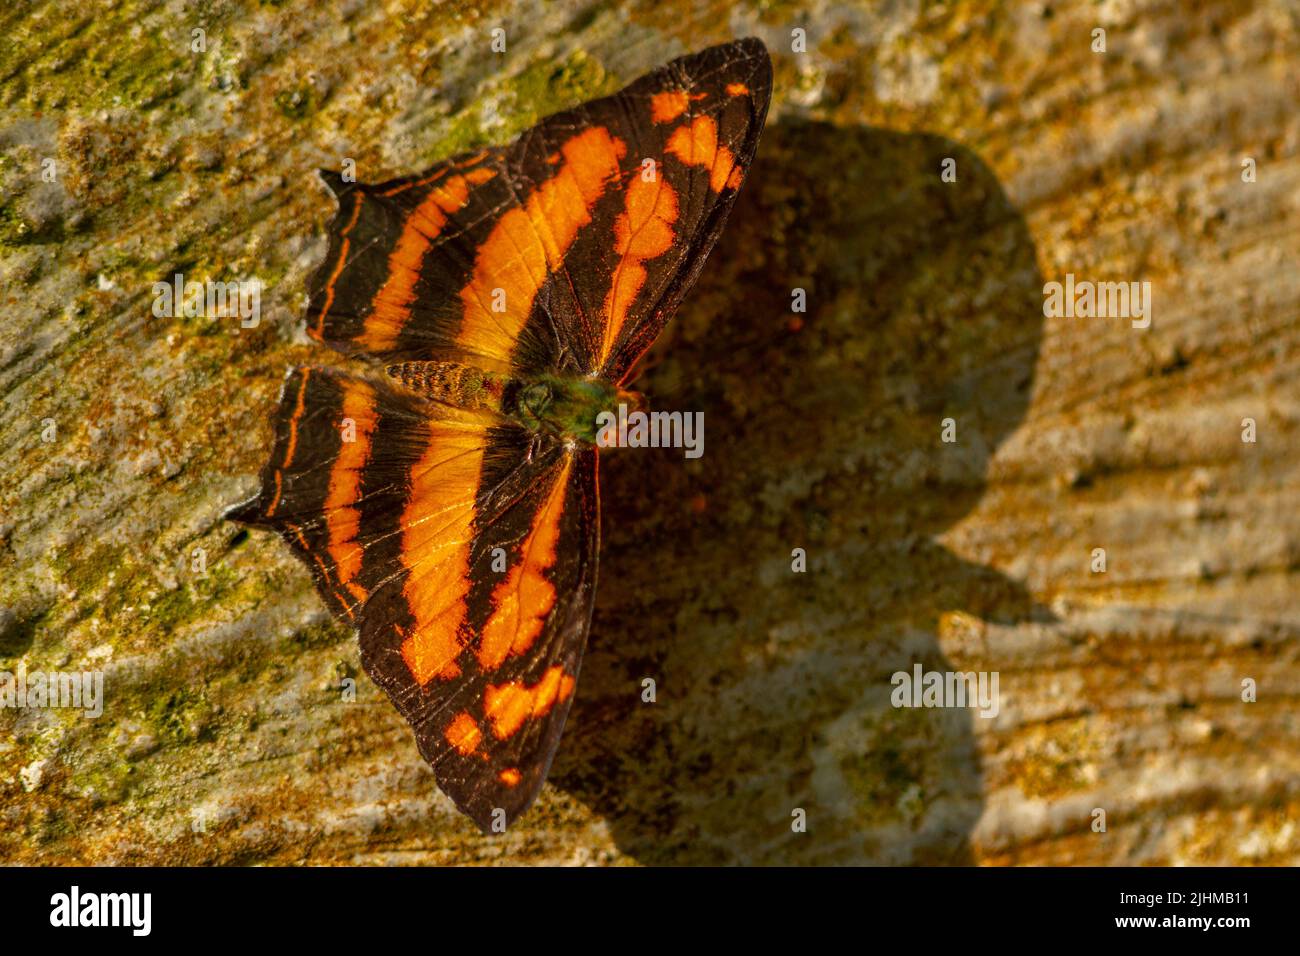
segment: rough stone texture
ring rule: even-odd
[[[98,721],[55,710],[0,710],[0,860],[25,862],[1300,863],[1300,515],[1300,269],[1300,13],[1287,2],[956,4],[476,3],[17,2],[0,12],[0,446],[0,669],[103,669],[108,703]],[[508,835],[486,839],[439,793],[398,716],[359,670],[351,635],[328,619],[304,571],[277,538],[221,522],[221,508],[249,493],[269,442],[269,410],[288,364],[331,359],[301,334],[305,280],[320,258],[332,203],[310,172],[354,157],[360,179],[381,180],[522,130],[543,114],[613,89],[676,54],[751,32],[774,49],[778,90],[758,160],[726,234],[640,383],[659,407],[706,411],[706,455],[626,451],[605,458],[603,580],[577,700],[547,790]],[[1002,707],[995,720],[964,710],[894,710],[888,677],[918,660],[927,668],[999,671]],[[1043,319],[1043,284],[1070,271],[1083,279],[1152,281],[1155,323],[1143,332],[1122,319]],[[179,270],[194,279],[262,278],[263,322],[152,317],[152,283]],[[508,54],[489,54],[489,30],[507,29]],[[807,289],[808,314],[790,314],[791,288]],[[808,573],[790,573],[793,547],[808,549]],[[808,54],[789,52],[794,26],[808,31]],[[658,703],[640,702],[642,678],[657,680]],[[942,418],[957,421],[958,442],[939,442]],[[939,181],[943,158],[957,159],[958,182]],[[1095,547],[1107,549],[1108,571],[1089,573]],[[1258,442],[1242,443],[1242,419],[1257,421]],[[1245,677],[1258,682],[1258,702],[1240,700]],[[1107,810],[1107,833],[1092,832],[1093,808]],[[1090,50],[1096,26],[1107,30],[1107,53]],[[1258,181],[1242,182],[1242,158],[1256,160]],[[345,676],[358,677],[355,703],[339,693]],[[56,182],[41,181],[41,159],[56,160]]]

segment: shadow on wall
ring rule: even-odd
[[[936,638],[941,614],[954,611],[1003,622],[1044,615],[1018,583],[949,552],[934,539],[968,514],[982,495],[989,457],[1026,414],[1041,334],[1042,283],[1028,230],[988,169],[971,152],[941,137],[785,121],[770,124],[727,231],[638,383],[656,409],[705,411],[705,455],[689,463],[675,450],[630,450],[602,455],[605,542],[595,618],[579,691],[550,780],[604,816],[619,847],[644,863],[964,863],[970,861],[969,832],[983,810],[983,785],[971,710],[892,708],[890,676],[919,662],[928,670],[951,670]],[[957,183],[940,181],[943,158],[957,159]],[[957,443],[939,441],[944,417],[957,421]],[[807,290],[807,313],[791,313],[793,288]],[[791,551],[806,548],[808,572],[792,573]],[[792,831],[794,809],[806,811],[807,833]],[[642,702],[644,678],[655,680],[655,703]]]

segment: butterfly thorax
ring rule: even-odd
[[[533,431],[549,433],[560,439],[574,439],[590,444],[595,444],[600,413],[607,412],[617,415],[620,403],[638,411],[645,408],[644,397],[638,393],[624,390],[600,378],[546,373],[529,376],[517,376],[486,371],[470,365],[446,361],[411,361],[388,366],[386,372],[407,388],[425,397],[465,409],[495,411]]]

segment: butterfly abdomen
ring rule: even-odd
[[[443,361],[409,361],[386,366],[386,373],[407,388],[422,396],[461,408],[474,410],[481,409],[501,411],[504,393],[511,380],[506,376],[484,371],[473,366]]]

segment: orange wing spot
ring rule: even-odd
[[[370,456],[371,439],[376,423],[374,411],[374,391],[369,385],[350,379],[345,385],[342,404],[342,417],[353,421],[355,428],[355,441],[341,441],[339,452],[331,467],[327,497],[324,505],[329,541],[328,550],[335,562],[337,579],[360,601],[367,597],[366,590],[353,581],[360,570],[363,552],[357,541],[361,514],[355,506],[360,497],[362,472]]]
[[[273,515],[280,501],[282,489],[281,473],[287,469],[293,458],[296,450],[298,424],[304,414],[305,393],[310,375],[310,369],[304,367],[302,371],[301,380],[294,411],[291,416],[289,424],[290,432],[285,455],[281,468],[276,472],[276,494],[265,512],[268,517]]]
[[[654,94],[651,98],[651,110],[652,118],[655,123],[668,123],[678,118],[687,110],[690,100],[686,92],[681,90],[671,90]]]
[[[411,493],[400,524],[403,528],[402,559],[409,572],[403,591],[414,620],[400,648],[411,675],[423,686],[434,678],[451,679],[461,674],[456,660],[463,646],[460,633],[466,612],[465,598],[469,590],[468,568],[474,509],[483,457],[482,432],[429,425],[426,451],[410,473]]]
[[[730,97],[746,96],[750,95],[750,90],[745,84],[739,83],[730,83],[725,87],[726,94]]]
[[[727,180],[726,184],[727,188],[734,191],[739,189],[743,182],[744,175],[741,167],[737,165],[733,168],[731,173]]]
[[[470,351],[507,360],[532,308],[533,300],[550,270],[558,269],[579,230],[591,221],[591,209],[618,172],[627,146],[603,127],[592,127],[566,141],[560,151],[564,160],[554,176],[536,188],[523,205],[503,214],[477,253],[472,281],[460,292],[464,307],[458,343]],[[489,310],[499,288],[505,293],[505,312]]]
[[[373,308],[357,341],[368,350],[380,352],[393,348],[402,329],[410,319],[410,307],[416,297],[416,286],[425,255],[447,224],[449,215],[463,209],[469,198],[470,188],[492,179],[497,174],[491,169],[479,168],[462,175],[452,176],[435,186],[407,220],[401,235],[388,259],[388,277],[375,297]]]
[[[707,167],[710,171],[710,185],[714,192],[720,192],[727,184],[735,164],[734,156],[728,147],[719,143],[716,120],[707,116],[697,116],[690,125],[677,128],[668,139],[667,150],[688,165]]]
[[[517,786],[522,779],[522,773],[516,768],[506,768],[501,771],[498,776],[499,780],[508,787],[512,787]]]
[[[676,192],[666,180],[647,182],[636,176],[631,182],[626,193],[625,209],[615,221],[615,246],[620,259],[604,304],[604,335],[601,354],[602,363],[608,358],[626,321],[634,301],[643,288],[648,273],[643,262],[662,255],[671,249],[675,238],[674,226],[679,212]]]
[[[505,578],[495,588],[492,595],[492,612],[483,628],[477,657],[484,670],[495,670],[511,653],[520,654],[529,648],[541,633],[556,600],[556,589],[545,574],[556,562],[556,550],[572,461],[571,456],[566,461],[545,502],[535,516],[529,533],[522,545],[522,559],[514,564]]]
[[[475,753],[482,738],[482,732],[473,717],[467,712],[461,712],[453,719],[444,732],[444,737],[451,746],[463,756],[469,756]]]
[[[488,685],[485,692],[485,718],[491,722],[494,735],[499,739],[508,738],[518,731],[529,718],[537,719],[546,715],[556,703],[566,701],[574,689],[576,679],[565,673],[561,665],[552,665],[535,685],[529,686],[517,680],[498,686]]]

